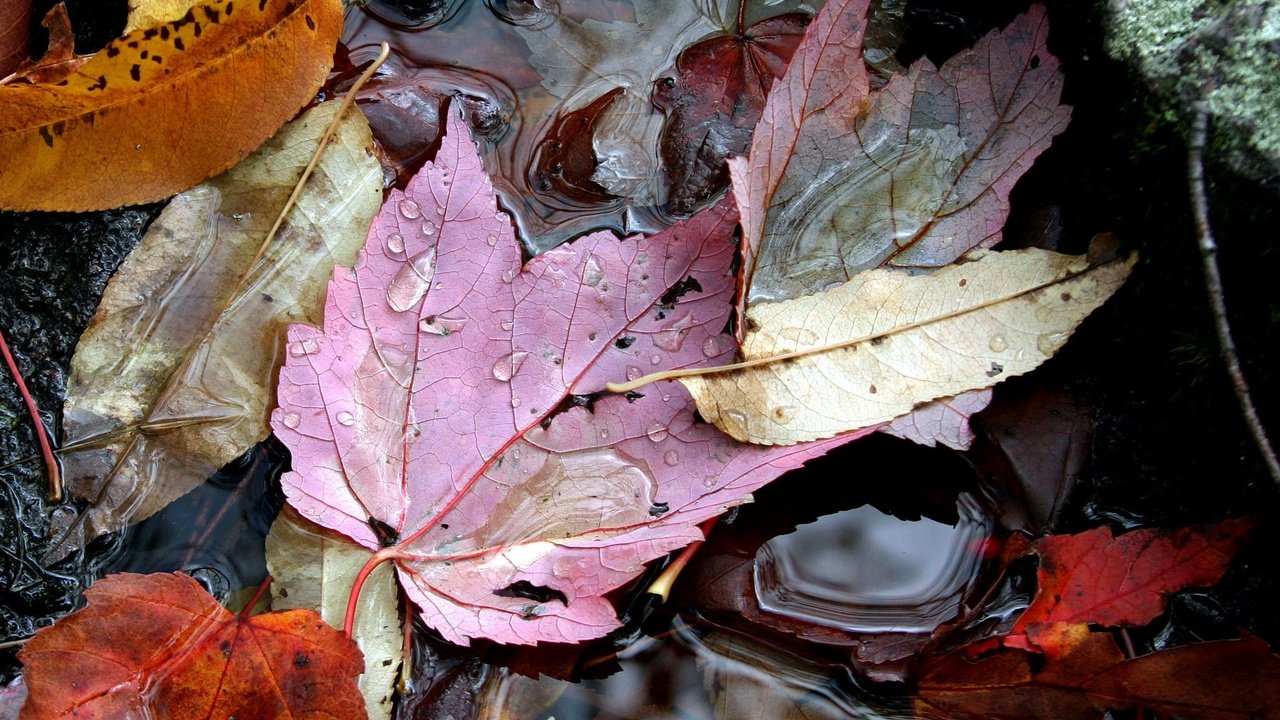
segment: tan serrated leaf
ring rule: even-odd
[[[742,364],[641,378],[633,384],[678,378],[693,395],[703,418],[740,441],[769,445],[789,445],[887,422],[930,400],[990,386],[1039,366],[1063,345],[1080,322],[1118,289],[1131,270],[1136,258],[1099,260],[1036,249],[1003,252],[978,251],[931,275],[916,275],[880,269],[863,272],[845,284],[822,293],[748,308]]]
[[[287,326],[294,321],[319,322],[324,293],[335,262],[350,265],[381,202],[381,173],[367,123],[358,111],[348,111],[280,231],[268,244],[266,237],[335,114],[336,101],[310,110],[234,169],[175,197],[114,276],[75,353],[65,409],[63,458],[68,491],[91,505],[49,552],[57,558],[91,538],[145,518],[204,481],[211,473],[265,437]]]
[[[313,609],[332,627],[342,629],[353,581],[371,555],[370,551],[339,534],[312,523],[287,507],[275,521],[266,539],[266,560],[272,579],[272,610]],[[386,720],[391,717],[395,683],[401,662],[403,638],[397,587],[393,568],[389,563],[376,567],[364,585],[358,601],[353,637],[365,657],[365,671],[358,680],[370,720]]]

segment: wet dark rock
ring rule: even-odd
[[[155,205],[89,214],[0,214],[0,277],[0,323],[27,383],[40,408],[45,426],[57,437],[70,359],[79,336],[92,315],[108,278],[139,238],[160,207]],[[6,369],[0,382],[0,481],[0,642],[28,636],[78,605],[80,591],[99,575],[118,548],[112,538],[94,545],[84,556],[75,556],[50,568],[39,564],[46,544],[49,516],[53,508],[46,503],[47,483],[30,419]],[[0,651],[0,677],[6,680],[16,673],[12,650]]]

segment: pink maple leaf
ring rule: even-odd
[[[629,397],[601,394],[606,382],[653,371],[730,361],[737,345],[725,328],[733,302],[736,211],[728,200],[652,237],[621,240],[606,232],[592,234],[521,265],[521,250],[463,123],[453,115],[437,158],[385,204],[353,269],[339,268],[330,284],[323,329],[293,325],[271,425],[293,454],[293,470],[282,479],[289,501],[305,516],[395,560],[400,581],[428,624],[454,643],[480,637],[511,643],[574,642],[601,636],[619,624],[605,593],[640,575],[645,563],[703,537],[696,525],[748,499],[749,492],[857,434],[788,448],[745,446],[695,419],[693,403],[678,383],[657,384]]]

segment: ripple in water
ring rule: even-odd
[[[755,586],[760,608],[780,615],[851,632],[929,632],[957,615],[963,600],[980,569],[982,546],[991,533],[991,524],[972,495],[962,494],[957,502],[959,521],[953,527],[927,518],[907,521],[888,515],[869,505],[819,518],[785,535],[775,537],[758,550],[755,562]]]

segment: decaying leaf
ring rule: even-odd
[[[31,0],[11,0],[0,5],[0,77],[6,76],[21,65],[28,57],[29,22],[31,11]]]
[[[742,0],[738,8],[739,16],[733,33],[707,39],[683,50],[677,58],[673,72],[654,85],[653,102],[667,115],[661,138],[661,153],[670,185],[665,199],[672,212],[688,215],[728,185],[727,157],[746,152],[774,79],[782,76],[810,18],[800,12],[771,17],[748,28],[742,27],[747,0]]]
[[[287,507],[273,524],[266,541],[267,564],[272,578],[272,610],[303,608],[315,611],[331,626],[341,628],[355,577],[369,556],[368,550],[333,532],[306,521]],[[353,636],[364,657],[365,668],[359,682],[369,720],[385,720],[391,717],[395,681],[401,665],[403,638],[395,577],[390,566],[379,566],[370,576],[359,599]]]
[[[749,253],[744,275],[749,301],[786,300],[839,284],[862,270],[883,266],[939,267],[973,249],[998,243],[1009,207],[1008,196],[1015,182],[1069,121],[1070,109],[1058,104],[1063,80],[1057,61],[1046,49],[1047,19],[1040,5],[936,69],[926,58],[869,98],[869,107],[860,114],[866,83],[861,67],[842,85],[858,40],[849,28],[861,26],[866,3],[827,3],[798,51],[786,76],[774,88],[753,142],[749,160],[735,159],[730,170],[740,202]]]
[[[91,504],[54,550],[59,555],[100,534],[143,519],[205,480],[210,474],[268,434],[267,416],[288,323],[300,320],[319,321],[324,284],[335,262],[350,264],[381,201],[381,171],[372,154],[368,126],[358,112],[348,112],[277,238],[264,247],[265,238],[333,117],[337,103],[325,103],[308,112],[235,169],[174,198],[110,282],[95,317],[77,345],[64,413],[64,465],[69,492]]]
[[[1103,527],[1075,535],[1048,536],[1034,544],[1041,559],[1036,598],[1019,619],[1011,635],[1003,639],[1006,645],[1061,655],[1065,647],[1078,640],[1087,623],[1109,626],[1135,626],[1147,623],[1164,611],[1166,592],[1216,583],[1226,570],[1229,561],[1254,524],[1248,519],[1231,519],[1206,528],[1183,528],[1175,531],[1139,530],[1113,537],[1109,528]]]
[[[0,84],[28,82],[29,83],[55,83],[61,81],[90,59],[90,55],[76,55],[74,45],[74,37],[65,3],[59,2],[48,11],[42,20],[41,25],[46,28],[49,36],[46,51],[39,60],[32,61],[24,57],[23,61],[12,74],[0,81]]]
[[[17,210],[94,210],[161,199],[236,164],[275,133],[309,99],[326,79],[334,46],[343,25],[341,0],[266,0],[259,2],[212,0],[195,7],[178,19],[115,39],[73,73],[54,84],[11,83],[0,87],[0,164],[6,169],[0,181],[0,207]]]
[[[884,269],[866,271],[832,290],[788,301],[750,306],[745,319],[750,330],[742,347],[744,362],[705,374],[675,373],[655,374],[630,383],[610,384],[610,389],[621,392],[670,376],[679,379],[696,399],[701,416],[740,441],[762,444],[787,444],[822,438],[892,420],[926,401],[988,386],[1037,367],[1063,345],[1078,324],[1122,285],[1136,259],[1098,259],[1031,249],[1006,252],[975,251],[966,261],[925,276]]]
[[[147,575],[123,574],[106,576],[84,592],[90,605],[41,630],[18,654],[25,667],[29,694],[22,716],[26,720],[53,718],[166,718],[170,720],[321,718],[340,720],[363,718],[363,703],[354,680],[364,667],[358,647],[307,609],[248,616],[230,614],[188,576],[178,573]]]
[[[853,435],[787,449],[741,446],[693,417],[692,403],[679,388],[625,396],[600,394],[610,377],[729,360],[735,342],[724,331],[730,308],[736,215],[726,202],[652,237],[619,240],[609,232],[588,236],[522,264],[509,218],[501,212],[464,125],[453,115],[437,158],[385,204],[353,273],[338,271],[330,285],[323,329],[293,325],[272,427],[292,451],[293,471],[281,480],[291,503],[306,518],[344,534],[395,562],[402,585],[428,624],[455,643],[482,636],[509,643],[572,642],[602,636],[619,624],[605,593],[641,573],[646,562],[703,537],[696,525],[745,500],[752,490]]]
[[[963,650],[924,662],[915,708],[921,717],[942,720],[1028,720],[1044,718],[1102,718],[1108,709],[1147,708],[1162,716],[1203,720],[1238,720],[1280,717],[1280,660],[1259,638],[1206,642],[1165,650],[1127,660],[1108,633],[1092,633],[1066,657],[1049,659],[1021,651],[1005,651],[975,662],[965,658]]]

